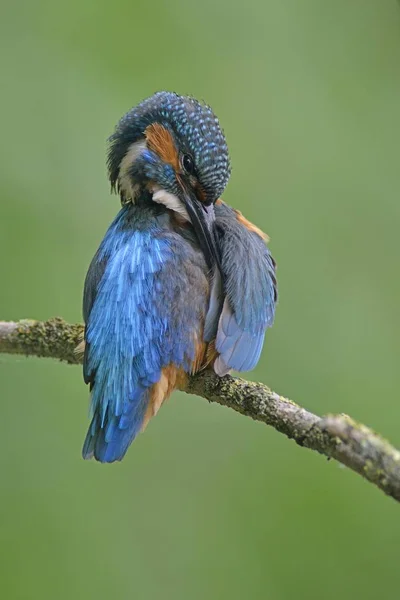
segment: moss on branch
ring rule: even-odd
[[[345,465],[378,487],[386,494],[400,502],[400,452],[379,435],[366,426],[355,421],[347,415],[328,415],[322,418],[308,411],[294,402],[274,392],[264,384],[251,382],[228,375],[220,379],[212,370],[205,370],[189,379],[187,386],[183,391],[200,396],[208,400],[230,408],[241,414],[271,426],[301,446],[308,448]],[[0,352],[4,353],[53,358],[72,364],[79,364],[83,354],[75,351],[83,337],[83,324],[69,324],[60,318],[54,318],[47,321],[22,320],[17,322],[0,322]]]
[[[44,321],[26,320],[21,320],[17,322],[0,322],[0,352],[7,353],[58,359],[66,362],[70,364],[80,364],[81,358],[76,351],[77,346],[83,340],[83,325],[79,324],[68,324],[62,319],[57,317]]]

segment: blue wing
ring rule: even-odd
[[[160,379],[162,368],[170,364],[183,367],[188,373],[195,358],[194,336],[190,333],[198,330],[208,302],[204,293],[205,265],[203,258],[176,233],[168,230],[168,216],[164,214],[157,217],[149,211],[129,205],[123,208],[109,229],[90,267],[85,284],[84,298],[85,334],[84,378],[91,388],[91,408],[92,420],[83,448],[83,457],[93,457],[105,463],[120,460],[141,428],[148,403],[151,386]],[[200,288],[196,294],[196,281]]]
[[[277,294],[277,284],[275,274],[275,263],[263,239],[254,231],[250,230],[239,220],[236,212],[226,204],[216,205],[217,227],[221,233],[222,265],[224,280],[225,297],[216,335],[216,349],[220,355],[215,361],[214,369],[220,376],[231,370],[244,371],[253,369],[259,360],[264,340],[265,330],[273,324]]]

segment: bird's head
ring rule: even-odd
[[[192,98],[168,92],[160,92],[145,100],[122,117],[109,141],[108,166],[112,188],[120,193],[122,203],[136,202],[150,193],[153,201],[163,204],[191,222],[196,231],[206,258],[210,265],[219,261],[213,226],[215,201],[219,198],[226,186],[230,175],[230,164],[226,141],[217,119],[210,107]]]

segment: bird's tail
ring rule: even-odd
[[[121,415],[117,416],[108,411],[103,419],[102,418],[99,410],[95,410],[91,423],[89,427],[83,447],[82,454],[84,459],[89,459],[93,457],[97,460],[103,463],[109,463],[122,460],[128,448],[134,439],[141,430],[149,401],[149,389],[138,384],[135,394],[136,398],[132,398],[133,401],[129,402]]]

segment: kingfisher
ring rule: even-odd
[[[191,97],[163,91],[146,99],[122,117],[110,138],[107,163],[111,189],[119,194],[122,207],[106,233],[90,265],[84,284],[83,313],[85,324],[83,367],[84,382],[91,386],[91,422],[83,447],[83,458],[108,463],[121,460],[138,433],[142,432],[174,389],[184,387],[188,377],[208,367],[221,377],[232,370],[245,371],[253,369],[259,360],[266,329],[273,324],[277,299],[276,265],[266,244],[268,237],[239,212],[221,200],[221,196],[229,180],[231,169],[226,139],[217,118],[209,106]]]

